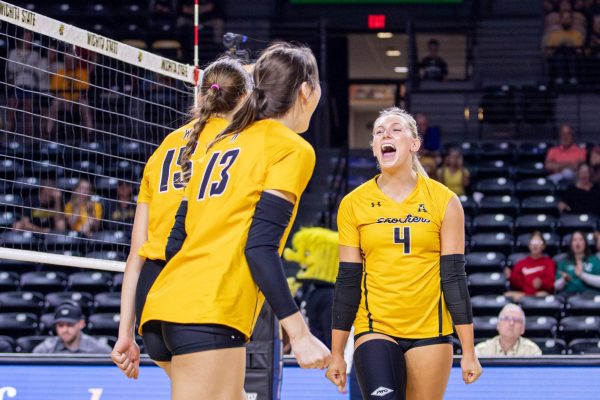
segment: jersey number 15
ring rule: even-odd
[[[168,191],[170,183],[174,186],[173,187],[176,191],[185,187],[181,179],[182,175],[181,171],[174,172],[171,177],[170,171],[172,163],[177,149],[169,149],[166,153],[162,165],[159,191],[162,193]],[[179,148],[179,153],[177,157],[176,164],[180,167],[182,166],[181,161],[182,156],[186,146]],[[191,160],[188,163],[190,171],[192,170],[193,164]],[[195,148],[192,151],[194,154]],[[170,182],[170,178],[173,180]]]

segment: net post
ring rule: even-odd
[[[196,108],[198,105],[199,83],[199,34],[199,0],[194,0],[194,57],[193,61],[194,67],[194,107]]]

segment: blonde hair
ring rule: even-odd
[[[379,122],[384,118],[391,116],[396,116],[400,117],[403,121],[405,125],[409,130],[413,139],[421,140],[421,139],[418,133],[416,121],[412,115],[404,110],[398,107],[391,107],[380,111],[378,118],[374,121],[373,130],[377,127]],[[419,160],[417,152],[412,154],[412,168],[416,173],[425,177],[429,177],[427,173]]]

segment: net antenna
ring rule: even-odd
[[[167,134],[191,119],[189,112],[195,98],[191,86],[197,86],[199,76],[197,48],[193,66],[181,63],[5,2],[0,2],[0,102],[3,106],[0,110],[0,271],[5,265],[24,262],[122,271],[128,249],[140,178],[146,161]],[[163,165],[167,185],[171,168],[178,160],[177,154]]]

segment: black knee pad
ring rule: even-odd
[[[166,345],[162,329],[162,321],[150,321],[143,325],[143,334],[142,338],[146,352],[152,360],[166,362],[171,361],[173,355]]]
[[[363,343],[354,351],[354,365],[356,369],[356,373],[362,395],[364,400],[371,399],[394,400],[405,400],[406,396],[406,370],[404,356],[400,347],[394,342],[382,339],[374,339]]]

